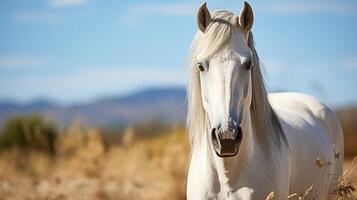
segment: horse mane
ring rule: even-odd
[[[188,105],[187,126],[190,144],[194,147],[199,144],[205,133],[209,132],[209,123],[208,116],[204,109],[202,104],[199,72],[195,66],[200,59],[204,58],[208,58],[212,56],[217,52],[224,48],[227,43],[233,38],[234,34],[239,34],[238,19],[233,13],[225,11],[217,11],[212,14],[212,20],[206,30],[204,35],[199,31],[197,32],[191,45],[190,69],[190,73],[187,90]],[[250,31],[248,40],[248,44],[253,54],[252,81],[252,93],[251,116],[254,132],[258,141],[264,150],[269,151],[271,143],[272,144],[278,145],[279,149],[283,142],[287,143],[287,141],[278,118],[271,106],[268,99],[268,94],[260,67],[259,58],[254,46],[253,34]]]
[[[251,115],[254,130],[257,135],[258,133],[258,140],[263,146],[271,144],[267,142],[266,143],[267,137],[271,136],[273,142],[280,148],[282,141],[287,145],[287,140],[285,135],[283,131],[279,120],[268,99],[268,94],[267,90],[261,70],[261,67],[258,55],[254,45],[254,40],[252,32],[249,32],[248,44],[253,54],[253,61],[254,65],[252,68],[252,92]]]

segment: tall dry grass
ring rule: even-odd
[[[84,128],[78,123],[74,123],[69,129],[57,136],[54,155],[35,149],[27,149],[23,150],[15,148],[0,152],[0,199],[13,199],[28,200],[49,199],[58,200],[73,199],[78,200],[105,199],[158,199],[185,199],[186,176],[188,167],[189,148],[185,133],[184,128],[179,126],[173,126],[161,134],[153,137],[142,137],[140,133],[143,129],[127,128],[120,137],[115,137],[104,134],[94,128]],[[351,187],[357,180],[357,173],[351,170],[341,178],[337,192],[341,196],[346,192],[352,192]],[[308,199],[308,189],[306,194],[291,194],[290,199]],[[350,160],[346,164],[353,166]],[[269,198],[274,199],[273,192]]]
[[[106,145],[102,134],[97,129],[85,129],[75,122],[66,133],[59,134],[56,144],[56,155],[52,156],[43,152],[35,150],[22,151],[16,148],[0,152],[0,199],[76,199],[179,199],[185,199],[185,187],[188,158],[188,146],[183,128],[174,127],[166,134],[157,137],[141,139],[136,137],[136,133],[131,129],[127,129],[119,143],[114,145]]]

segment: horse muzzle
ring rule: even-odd
[[[241,127],[237,126],[232,127],[227,130],[222,130],[219,125],[219,127],[217,128],[213,128],[211,132],[211,136],[213,147],[216,153],[219,157],[232,157],[236,155],[237,155],[241,141],[243,136]]]

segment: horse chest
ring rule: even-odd
[[[227,182],[221,179],[225,179],[219,176],[217,172],[210,168],[206,166],[199,166],[190,168],[190,175],[188,181],[188,186],[187,191],[188,199],[198,199],[227,200],[250,200],[261,199],[258,197],[266,195],[267,191],[263,188],[255,188],[245,187],[248,185],[259,185],[259,179],[262,178],[254,177],[253,173],[247,169],[242,169],[243,174],[235,178],[235,183]]]

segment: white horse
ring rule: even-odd
[[[332,199],[330,193],[335,187],[338,177],[342,175],[343,153],[343,137],[340,125],[335,115],[331,110],[314,98],[303,94],[295,93],[277,93],[268,95],[262,76],[258,56],[255,49],[251,29],[253,22],[253,11],[246,1],[238,17],[229,11],[215,11],[211,15],[204,2],[198,10],[197,21],[199,29],[193,41],[192,50],[190,75],[188,89],[188,112],[187,123],[191,146],[191,158],[188,176],[187,191],[187,197],[194,200],[207,199],[223,199],[264,200],[270,192],[274,191],[277,199],[286,199],[289,194],[300,194],[313,185],[311,198],[318,199]]]

